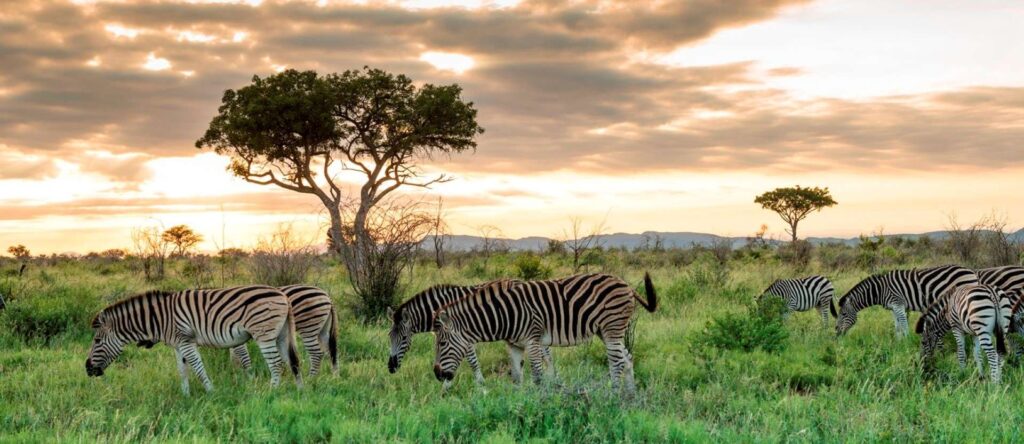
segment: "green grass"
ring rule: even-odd
[[[391,442],[573,442],[624,441],[629,442],[735,440],[742,442],[903,441],[973,442],[1021,440],[1024,369],[1007,368],[1002,387],[979,381],[972,366],[961,372],[949,347],[940,360],[938,378],[924,381],[919,374],[917,337],[895,340],[890,313],[879,308],[866,311],[848,335],[837,340],[831,330],[822,330],[816,312],[795,313],[785,324],[788,334],[784,350],[776,353],[731,351],[698,348],[696,338],[714,316],[745,310],[740,302],[753,297],[773,278],[795,273],[782,265],[735,262],[725,288],[697,288],[688,269],[663,266],[650,270],[662,300],[657,314],[639,313],[634,354],[639,394],[625,401],[610,391],[603,347],[598,339],[583,347],[554,349],[559,384],[515,386],[509,381],[504,345],[491,343],[480,347],[487,392],[475,389],[468,366],[459,369],[452,392],[443,397],[431,371],[432,336],[418,335],[398,374],[387,373],[387,325],[361,325],[342,309],[339,373],[306,380],[301,390],[288,377],[279,389],[270,389],[266,368],[256,356],[254,379],[234,367],[226,350],[202,350],[216,390],[205,394],[194,377],[191,397],[181,395],[172,350],[163,345],[147,350],[132,347],[100,378],[86,378],[83,364],[91,336],[87,323],[93,312],[112,300],[149,287],[126,269],[97,274],[94,267],[74,263],[33,270],[9,312],[0,315],[0,441],[102,441]],[[436,270],[418,265],[410,290],[438,282],[474,282],[468,263],[463,269]],[[46,337],[27,337],[12,327],[36,310],[55,320]],[[347,307],[350,295],[338,270],[331,268],[314,279]],[[868,273],[849,271],[831,275],[840,294]],[[638,284],[644,269],[612,263],[607,268]],[[491,259],[489,274],[503,274],[511,260]],[[562,263],[550,263],[557,276],[567,273]]]

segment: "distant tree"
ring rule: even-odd
[[[176,225],[164,231],[161,236],[163,241],[174,246],[173,255],[184,256],[203,240],[202,236],[194,232],[191,228],[186,225]]]
[[[477,112],[472,103],[463,101],[459,85],[415,85],[410,78],[375,69],[366,68],[322,76],[313,71],[288,70],[265,78],[254,76],[251,85],[224,93],[221,105],[204,136],[195,143],[198,148],[211,148],[232,158],[231,172],[251,183],[276,186],[292,191],[316,196],[324,206],[330,219],[330,237],[334,251],[342,256],[355,291],[362,296],[393,300],[398,289],[377,285],[373,264],[381,259],[368,222],[371,218],[386,219],[390,216],[371,214],[377,206],[401,187],[428,187],[451,179],[444,174],[424,179],[416,160],[459,153],[476,148],[475,137],[484,131],[476,122]],[[343,170],[363,176],[364,180],[356,193],[347,193],[335,174]],[[345,236],[342,229],[347,224],[352,226],[352,237]]]
[[[14,246],[10,246],[7,251],[13,256],[21,263],[19,269],[18,275],[22,276],[24,273],[28,263],[31,258],[31,252],[23,245],[19,244]]]
[[[170,246],[169,242],[165,241],[158,227],[153,226],[149,227],[141,227],[133,229],[131,235],[135,253],[141,263],[145,277],[150,281],[157,281],[162,280],[165,276],[165,264]]]
[[[17,259],[21,261],[26,261],[31,258],[31,252],[23,245],[19,244],[19,245],[10,246],[7,250],[7,252]]]
[[[779,188],[765,193],[755,198],[755,203],[759,204],[764,208],[777,213],[788,226],[787,233],[791,235],[794,242],[798,239],[797,232],[797,225],[811,213],[838,204],[832,197],[828,188],[805,188],[797,186],[789,188]]]

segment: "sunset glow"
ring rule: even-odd
[[[1024,6],[1009,2],[902,2],[785,1],[745,3],[735,9],[641,6],[633,2],[400,1],[386,2],[205,2],[175,1],[159,3],[44,0],[6,5],[1,11],[0,47],[0,247],[20,243],[39,253],[127,248],[133,226],[189,224],[206,237],[202,250],[250,246],[280,223],[291,223],[313,241],[322,239],[323,208],[315,197],[247,183],[227,172],[228,158],[193,147],[216,113],[224,90],[290,68],[330,73],[369,66],[407,75],[419,85],[459,83],[485,129],[476,152],[423,160],[424,175],[447,173],[456,179],[428,190],[410,190],[410,196],[432,200],[442,195],[455,233],[477,234],[481,226],[497,226],[505,236],[558,236],[572,216],[605,223],[611,232],[692,231],[745,237],[767,222],[774,237],[783,237],[783,223],[753,203],[754,196],[772,187],[797,185],[828,186],[840,205],[813,216],[800,230],[809,237],[940,230],[952,212],[967,221],[996,211],[1016,230],[1024,223],[1024,203],[1019,196],[1024,168],[1024,39]]]

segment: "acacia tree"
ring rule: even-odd
[[[164,231],[161,236],[162,240],[174,246],[173,255],[182,256],[186,255],[188,252],[202,241],[203,237],[186,225],[176,225]]]
[[[426,187],[450,180],[445,174],[425,177],[416,165],[418,160],[437,155],[449,155],[475,149],[475,137],[484,131],[476,122],[477,112],[472,102],[463,101],[459,85],[424,85],[417,88],[408,77],[368,68],[321,76],[313,71],[288,70],[265,78],[254,76],[250,85],[225,92],[218,114],[195,146],[231,156],[233,173],[252,183],[277,186],[291,191],[314,195],[323,203],[330,220],[329,237],[340,242],[333,242],[333,250],[342,256],[356,291],[364,298],[394,299],[396,289],[365,282],[361,276],[374,277],[372,269],[367,272],[377,250],[367,222],[375,208],[401,187]],[[351,190],[344,187],[338,177],[342,171],[360,177],[362,184]],[[342,228],[351,225],[351,236],[346,236]]]
[[[811,213],[838,204],[832,197],[828,188],[804,188],[798,185],[790,188],[778,188],[755,197],[755,203],[760,204],[764,209],[768,209],[778,214],[789,227],[786,232],[791,235],[793,242],[797,241],[797,225]]]
[[[18,273],[19,277],[23,275],[28,263],[31,258],[31,253],[29,249],[21,244],[17,244],[19,245],[10,246],[7,251],[20,262],[19,272]]]

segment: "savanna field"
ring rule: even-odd
[[[398,373],[387,373],[389,320],[362,322],[352,313],[353,298],[342,267],[330,259],[318,259],[305,279],[329,291],[339,308],[339,372],[306,379],[298,390],[289,374],[278,389],[269,388],[269,371],[253,348],[255,374],[252,379],[232,362],[227,350],[202,349],[204,361],[216,388],[205,394],[193,375],[191,397],[181,393],[172,350],[161,344],[149,350],[129,346],[102,378],[87,378],[83,365],[91,341],[90,319],[102,306],[150,288],[179,289],[202,283],[210,287],[252,282],[245,263],[229,268],[215,261],[207,274],[197,277],[188,258],[174,259],[164,281],[147,282],[130,259],[78,258],[35,259],[19,278],[17,262],[4,262],[0,289],[9,297],[0,318],[0,441],[74,441],[421,442],[486,442],[703,441],[714,440],[807,442],[884,440],[957,442],[1012,441],[1021,439],[1024,369],[1008,366],[1000,387],[979,379],[972,362],[960,371],[948,338],[935,378],[921,378],[918,335],[895,340],[891,313],[878,307],[864,311],[850,333],[837,340],[833,328],[823,329],[816,312],[794,313],[776,330],[774,317],[764,322],[753,300],[773,279],[821,272],[834,281],[838,297],[872,271],[949,262],[942,254],[919,254],[904,246],[883,248],[869,258],[854,247],[818,247],[810,264],[801,270],[771,252],[736,251],[721,261],[708,250],[608,251],[590,255],[588,269],[614,274],[639,287],[645,270],[652,274],[660,303],[656,313],[637,313],[632,346],[638,390],[635,398],[625,399],[610,389],[604,348],[598,339],[586,346],[553,349],[558,376],[556,382],[511,384],[504,343],[483,344],[479,348],[487,390],[476,389],[469,366],[460,366],[452,390],[444,396],[432,373],[433,335],[417,335]],[[418,261],[408,275],[405,297],[436,283],[470,284],[501,277],[571,274],[571,258],[552,254],[503,253],[486,259],[468,254],[440,270],[427,260]],[[759,326],[729,330],[738,323]]]

